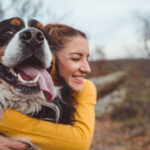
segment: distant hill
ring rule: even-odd
[[[88,76],[88,77],[92,77],[103,76],[110,73],[121,70],[125,70],[129,72],[131,76],[135,76],[147,78],[150,77],[150,60],[146,59],[118,59],[114,60],[102,60],[98,61],[90,62],[90,64],[92,71]]]

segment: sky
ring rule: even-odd
[[[87,34],[89,40],[90,50],[92,55],[96,58],[97,56],[94,51],[96,47],[101,47],[105,54],[107,59],[125,58],[135,54],[135,49],[132,45],[136,44],[138,33],[139,23],[137,19],[137,14],[143,15],[146,14],[150,14],[150,0],[43,0],[45,10],[48,9],[50,10],[48,14],[43,17],[38,19],[44,23],[44,24],[57,22],[58,23],[62,23],[70,25],[83,31]],[[35,3],[36,3],[36,0],[31,0]]]
[[[146,14],[150,13],[150,0],[46,0],[50,5],[51,10],[55,15],[57,19],[64,14],[65,18],[58,22],[67,24],[80,29],[87,33],[89,40],[90,49],[94,54],[93,50],[98,46],[103,47],[106,57],[110,59],[121,58],[126,58],[131,54],[132,56],[135,50],[130,50],[130,45],[135,42],[137,34],[138,27],[137,20],[137,14]]]

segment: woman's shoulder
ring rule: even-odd
[[[80,103],[84,102],[83,103],[87,102],[85,103],[90,103],[95,104],[96,103],[97,93],[96,88],[92,81],[85,79],[83,85],[83,89],[77,94],[77,98],[76,96],[78,102]]]
[[[93,82],[87,79],[85,79],[83,83],[83,87],[82,91],[87,91],[91,93],[92,92],[96,92],[96,88]]]

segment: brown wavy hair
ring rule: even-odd
[[[69,38],[77,36],[82,36],[82,37],[87,39],[86,34],[79,30],[69,26],[61,24],[49,24],[47,25],[46,25],[44,29],[45,31],[46,32],[47,32],[49,36],[49,40],[48,40],[52,50],[55,50],[56,52],[60,50],[65,47],[66,43],[67,43]]]

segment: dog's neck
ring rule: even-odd
[[[41,105],[43,105],[43,103],[47,103],[43,94],[43,92],[38,92],[40,93],[32,95],[28,95],[24,96],[26,95],[17,94],[16,91],[15,91],[9,87],[9,89],[6,84],[0,84],[0,105],[1,105],[3,109],[9,108],[14,109],[24,114],[32,114],[37,112],[41,109]]]

